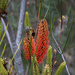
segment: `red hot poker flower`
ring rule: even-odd
[[[47,49],[49,45],[48,42],[49,44],[48,37],[48,25],[46,19],[42,19],[44,20],[41,20],[38,26],[38,33],[37,40],[38,46],[36,54],[36,56],[38,63],[42,63],[46,55],[47,51]]]
[[[36,46],[38,43],[38,47],[37,48],[35,57],[37,58],[37,62],[40,63],[42,63],[45,57],[46,57],[47,49],[49,45],[48,34],[48,25],[46,20],[44,19],[42,20],[41,20],[38,26],[38,33],[37,37]],[[31,56],[33,56],[35,52],[35,48],[36,50],[35,46],[36,48],[34,40],[32,37],[32,42],[29,41],[31,41],[31,37],[29,32],[27,28],[26,38],[25,36],[23,49],[24,51],[24,57],[28,60],[32,59],[31,58]]]

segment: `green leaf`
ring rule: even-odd
[[[4,66],[3,65],[2,61],[0,59],[0,75],[8,75],[8,73]]]

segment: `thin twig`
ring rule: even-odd
[[[3,17],[1,17],[1,19],[3,26],[7,25],[8,21],[9,22],[7,30],[9,35],[12,46],[13,53],[14,52],[15,52],[17,48],[15,40],[15,36],[12,29],[9,21],[7,16],[6,15]],[[6,33],[6,35],[7,35],[7,34]]]
[[[15,66],[17,69],[17,71],[18,75],[20,74],[24,75],[24,71],[21,57],[21,52],[17,52],[15,56],[15,64],[16,62]],[[10,40],[11,41],[10,45],[11,44],[10,48],[11,47],[13,51],[12,50],[13,53],[11,54],[14,54],[16,52],[17,48],[15,37],[15,36],[11,27],[10,23],[9,22],[8,29],[7,29],[10,39],[8,41]],[[1,18],[2,24],[3,24],[7,25],[7,24],[9,21],[7,16],[5,14],[5,16]],[[8,36],[7,33],[6,35]],[[3,26],[4,26],[5,25],[3,25]],[[7,38],[8,38],[8,37],[7,36]]]
[[[62,51],[60,47],[58,47],[59,49],[60,54],[61,52],[61,56],[64,62],[66,63],[65,59],[63,55]],[[57,46],[58,46],[58,44],[55,38],[54,39],[53,31],[52,33],[52,37],[54,40]],[[69,75],[70,75],[67,65],[67,64],[66,65],[66,70],[68,74]]]
[[[58,44],[53,34],[53,30],[52,33],[51,31],[52,37],[58,47],[58,48],[57,52],[58,51],[60,55],[61,53],[61,56],[64,62],[67,63],[66,62],[65,58],[64,57],[61,49],[60,46],[58,46]],[[66,63],[66,65],[66,70],[68,74],[69,75],[70,75],[67,65]],[[52,12],[51,21],[51,28],[52,26],[52,22],[53,14]]]
[[[54,59],[52,69],[53,71],[55,60],[56,60],[56,56],[58,49],[60,43],[61,35],[61,31],[60,33],[59,40],[56,51],[54,57]]]
[[[12,43],[11,42],[10,37],[8,31],[7,29],[6,34],[7,38],[12,52],[13,53]],[[4,24],[2,17],[1,20],[4,27],[4,31],[6,28],[5,22]]]

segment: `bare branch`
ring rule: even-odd
[[[12,45],[10,45],[12,48],[12,52],[14,52],[16,51],[19,44],[22,36],[22,32],[24,23],[25,12],[26,8],[27,0],[22,0],[21,3],[21,10],[20,11],[19,24],[18,26],[17,37],[15,41],[15,36],[11,27],[10,22],[8,26],[8,27],[7,31],[8,29],[7,35],[6,33],[8,39],[8,35],[9,33],[9,38],[11,38],[7,40],[12,42],[10,44]],[[20,47],[16,55],[15,56],[15,60],[16,62],[18,75],[24,75],[24,71],[21,57],[21,54]],[[2,24],[4,24],[4,26],[7,25],[7,24],[9,21],[6,15],[1,18],[2,20]],[[13,53],[13,54],[14,54],[15,53]]]
[[[13,53],[12,43],[11,42],[10,37],[8,31],[7,29],[6,34],[7,38],[12,52]],[[4,27],[4,31],[6,29],[6,25],[4,21],[3,22],[3,18],[1,18],[2,23]]]
[[[26,10],[27,0],[22,0],[21,3],[20,15],[19,20],[18,29],[17,33],[16,44],[19,45],[22,35],[22,32],[24,24],[25,12]]]
[[[15,52],[17,47],[15,40],[15,36],[11,27],[10,22],[7,29],[7,30],[12,44],[13,52]],[[6,15],[5,16],[1,18],[2,24],[5,24],[3,26],[7,25],[7,24],[9,21]],[[7,35],[7,34],[6,33],[6,35]]]
[[[62,51],[60,47],[58,47],[59,49],[60,54],[61,52],[61,56],[64,62],[66,63],[65,59],[63,55]],[[57,46],[58,46],[58,44],[55,38],[54,39],[53,31],[52,33],[52,37],[54,40]],[[67,65],[67,64],[66,65],[66,70],[68,74],[69,75],[70,75]]]
[[[15,62],[16,62],[15,67],[17,68],[18,75],[24,75],[23,63],[22,65],[21,52],[19,48],[18,52],[16,53],[16,55],[15,55]],[[16,40],[15,40],[15,35],[14,35],[13,31],[9,22],[8,29],[7,30],[8,31],[8,34],[6,33],[7,37],[9,33],[9,38],[11,38],[8,41],[10,40],[11,41],[11,43],[8,43],[12,45],[10,47],[12,47],[12,49],[13,51],[12,51],[14,55],[14,52],[16,52],[18,46],[17,47]],[[5,24],[5,25],[3,25],[4,26],[7,25],[8,22],[10,21],[8,19],[6,15],[4,17],[1,18],[2,24]],[[7,38],[8,38],[8,37]]]

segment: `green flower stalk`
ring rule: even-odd
[[[49,64],[47,64],[44,66],[43,75],[50,75],[50,68]]]
[[[58,68],[55,74],[56,75],[60,75],[64,69],[66,65],[65,61],[64,63],[63,61]]]
[[[51,75],[52,67],[52,47],[50,45],[47,52],[47,64],[49,64],[50,68],[50,75]]]
[[[31,58],[33,67],[32,66],[33,75],[40,75],[39,67],[38,66],[37,59],[34,57]]]
[[[27,11],[26,10],[25,17],[25,29],[28,25],[29,29],[30,27],[29,15]]]

